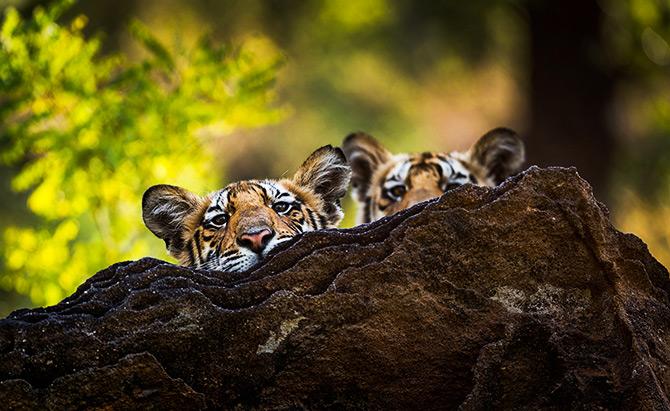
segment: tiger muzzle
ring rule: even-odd
[[[238,245],[249,249],[258,254],[261,254],[264,249],[274,236],[275,232],[268,227],[255,227],[240,234],[237,238]]]
[[[264,215],[264,209],[256,208],[242,214],[238,224],[238,234],[235,240],[239,246],[246,248],[260,255],[275,235],[275,231],[272,227],[269,216]]]

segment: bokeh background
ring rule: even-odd
[[[141,223],[140,197],[149,185],[169,182],[203,194],[236,179],[287,176],[319,145],[338,144],[350,131],[365,130],[380,139],[393,151],[462,150],[491,128],[502,125],[518,130],[527,143],[528,164],[576,166],[611,212],[616,227],[643,237],[658,260],[670,266],[670,4],[667,0],[568,0],[557,2],[525,0],[416,1],[408,0],[134,0],[59,1],[1,0],[2,20],[0,35],[0,317],[14,309],[56,303],[96,271],[118,261],[149,255],[168,259],[162,244]],[[353,224],[353,204],[348,201],[345,227]]]

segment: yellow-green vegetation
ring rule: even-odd
[[[140,210],[141,196],[146,188],[155,183],[169,183],[185,186],[197,192],[212,190],[221,182],[210,147],[214,140],[240,127],[258,126],[278,120],[282,113],[275,106],[274,82],[280,59],[278,53],[259,55],[246,48],[214,44],[205,35],[192,47],[169,47],[161,43],[139,22],[132,23],[129,30],[146,52],[137,60],[120,54],[102,55],[100,38],[87,38],[82,31],[88,20],[83,14],[64,24],[59,19],[72,2],[68,0],[47,8],[37,8],[30,19],[22,19],[14,8],[5,10],[0,36],[0,161],[16,172],[12,180],[12,190],[29,193],[27,205],[36,218],[31,226],[11,224],[5,228],[1,238],[5,272],[0,274],[0,288],[29,296],[34,304],[54,304],[74,290],[87,276],[114,262],[150,255],[167,257],[161,244],[143,227]]]

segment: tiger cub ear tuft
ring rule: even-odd
[[[344,140],[342,146],[344,152],[352,170],[352,185],[355,196],[359,201],[364,202],[368,193],[371,183],[372,176],[379,167],[391,159],[392,154],[375,139],[371,136],[363,132],[358,132],[348,135]]]
[[[351,177],[351,170],[341,149],[328,145],[320,148],[313,152],[304,162],[295,173],[292,180],[297,185],[308,188],[323,199],[328,222],[332,226],[336,226],[341,220],[343,216],[341,209],[340,200],[345,196]]]
[[[470,161],[480,166],[485,170],[486,176],[492,180],[495,184],[501,183],[505,178],[518,172],[525,160],[525,150],[523,142],[516,132],[507,128],[499,127],[488,132],[483,136],[470,148],[469,153]]]
[[[201,204],[202,198],[182,188],[169,185],[155,185],[146,190],[142,199],[142,217],[147,228],[154,234],[165,241],[167,250],[174,256],[184,249],[182,234],[185,227],[185,220]]]

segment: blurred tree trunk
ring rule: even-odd
[[[602,49],[601,22],[604,16],[596,1],[590,0],[567,0],[559,2],[530,1],[525,4],[530,19],[531,65],[530,92],[530,126],[528,142],[529,164],[546,165],[576,166],[581,176],[587,179],[593,186],[599,199],[607,202],[607,188],[615,142],[613,134],[609,128],[608,113],[615,86],[613,75],[607,69],[598,53]]]

